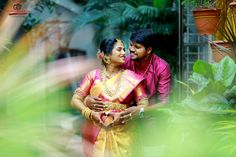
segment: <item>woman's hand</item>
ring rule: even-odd
[[[98,111],[102,111],[104,110],[104,106],[105,104],[103,103],[101,98],[97,97],[94,97],[89,95],[85,98],[84,103],[84,104],[92,110],[95,111],[100,112]]]
[[[99,111],[101,112],[96,112],[92,111],[91,115],[92,113],[92,118],[94,122],[100,126],[105,126],[102,120],[101,119],[101,118],[104,113],[105,112]]]

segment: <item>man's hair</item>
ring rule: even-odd
[[[141,29],[139,30],[138,30],[132,33],[130,38],[131,42],[135,42],[136,43],[141,44],[146,48],[155,46],[153,45],[154,39],[154,34],[151,29]]]

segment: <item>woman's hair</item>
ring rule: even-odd
[[[108,63],[109,64],[108,62],[110,62],[110,60],[106,58],[106,55],[108,55],[112,54],[112,50],[113,50],[115,44],[117,43],[118,39],[114,38],[111,38],[107,39],[102,40],[101,44],[100,42],[100,50],[98,54],[102,55],[99,57],[102,61],[102,63],[105,67]]]
[[[104,53],[104,55],[107,55],[112,53],[112,49],[113,49],[115,44],[118,40],[115,38],[111,38],[107,39],[102,40],[101,44],[100,42],[100,51]]]
[[[131,42],[134,42],[142,45],[146,48],[155,46],[153,45],[154,39],[154,33],[149,29],[141,29],[139,30],[138,30],[132,33],[130,38]]]

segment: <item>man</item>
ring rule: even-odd
[[[144,77],[145,78],[144,82],[145,88],[149,98],[150,105],[157,104],[159,99],[159,105],[167,104],[170,91],[171,81],[171,71],[168,63],[164,60],[153,53],[154,35],[151,30],[147,29],[142,29],[132,33],[130,39],[130,47],[129,45],[130,55],[126,59],[126,61],[123,67],[125,69],[129,69]],[[87,97],[85,100],[85,104],[90,108],[97,111],[102,111],[104,107],[103,103],[101,102],[99,98],[95,98]],[[123,121],[128,121],[131,110],[124,112]]]
[[[146,91],[149,96],[149,100],[151,104],[155,104],[157,103],[157,99],[159,99],[159,102],[163,104],[167,103],[170,90],[171,80],[171,71],[169,66],[167,62],[162,59],[155,54],[153,52],[154,36],[151,30],[143,29],[144,30],[139,30],[131,34],[130,40],[130,44],[129,48],[130,52],[130,56],[128,57],[126,62],[124,66],[125,69],[129,69],[144,77],[145,79],[145,83]]]

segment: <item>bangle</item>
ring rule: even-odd
[[[93,116],[92,115],[93,111],[92,110],[89,117],[89,121],[90,119],[93,123]]]
[[[87,119],[92,121],[92,110],[91,110],[87,107],[82,110],[82,115]]]
[[[144,117],[144,109],[145,108],[141,107],[139,113],[139,117],[142,118]]]
[[[87,97],[85,97],[83,102],[86,107],[87,107],[87,103],[86,105],[87,101]]]

